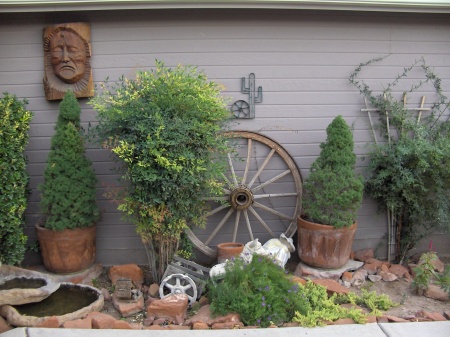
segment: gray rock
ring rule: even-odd
[[[343,267],[336,269],[331,269],[315,268],[307,265],[301,262],[298,265],[295,271],[295,276],[301,277],[320,278],[326,278],[336,280],[336,281],[340,279],[342,275],[345,271],[350,271],[359,269],[364,263],[359,261],[349,260]]]

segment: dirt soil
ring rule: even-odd
[[[374,283],[368,280],[362,285],[361,290],[353,287],[349,289],[359,294],[363,288],[369,291],[374,291],[379,294],[387,294],[398,306],[392,308],[384,312],[386,314],[408,319],[414,317],[416,313],[422,310],[430,312],[437,312],[442,314],[444,312],[450,312],[450,302],[444,302],[417,295],[413,290],[410,283],[405,279],[401,279],[391,282],[387,282],[381,281]],[[113,288],[108,276],[109,267],[104,267],[102,273],[94,282],[94,286],[100,289],[104,288],[112,292]],[[106,301],[102,312],[110,315],[121,320],[121,315],[114,307],[110,301]],[[141,323],[145,318],[145,312],[143,311],[125,319],[126,321],[132,323]],[[294,257],[289,260],[285,268],[293,273],[299,261]],[[144,285],[149,286],[151,278],[147,266],[140,266],[144,273],[145,280]],[[450,263],[449,258],[443,262]],[[148,297],[145,294],[145,299]]]

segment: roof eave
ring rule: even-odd
[[[407,0],[387,0],[383,1],[371,0],[348,1],[342,0],[318,0],[314,1],[302,0],[246,0],[213,1],[207,0],[200,1],[144,0],[69,0],[64,1],[48,0],[31,0],[27,1],[15,0],[0,1],[0,12],[33,12],[76,11],[116,10],[139,9],[199,9],[208,8],[229,9],[233,8],[238,9],[298,9],[321,10],[360,11],[405,12],[436,13],[450,13],[450,1],[438,0],[433,1]]]

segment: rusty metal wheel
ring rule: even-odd
[[[224,194],[219,203],[209,200],[210,210],[207,215],[207,223],[205,228],[196,228],[186,231],[195,247],[209,257],[215,258],[217,253],[216,246],[222,242],[240,242],[245,243],[257,238],[263,243],[272,238],[278,238],[282,232],[290,238],[296,231],[296,219],[300,210],[301,201],[302,183],[300,174],[295,163],[288,153],[277,143],[266,137],[256,133],[244,131],[227,132],[237,153],[228,154],[228,171],[223,177],[225,183]]]

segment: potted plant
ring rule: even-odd
[[[123,187],[123,192],[118,197],[120,210],[131,217],[145,247],[154,283],[159,282],[178,247],[180,239],[189,224],[201,226],[205,220],[202,216],[207,212],[205,199],[210,196],[219,195],[222,191],[219,179],[224,169],[224,162],[226,150],[226,139],[221,134],[222,127],[229,116],[219,85],[209,81],[203,73],[198,73],[195,67],[166,68],[162,62],[157,61],[155,70],[138,72],[136,79],[131,80],[123,78],[115,85],[103,85],[104,90],[91,100],[91,104],[98,112],[99,123],[91,132],[103,145],[109,147],[121,162]]]
[[[29,177],[26,171],[26,159],[24,155],[24,151],[28,141],[28,134],[29,124],[32,118],[32,113],[25,108],[26,101],[19,101],[16,96],[6,93],[0,100],[0,142],[1,146],[0,153],[0,264],[14,265],[22,262],[26,250],[25,246],[27,239],[23,231],[24,219],[23,214],[26,208],[27,202],[27,185]]]
[[[363,193],[363,179],[355,174],[356,157],[353,151],[354,146],[352,133],[342,116],[337,116],[327,128],[327,140],[320,145],[321,151],[319,156],[312,165],[311,172],[304,182],[303,203],[302,215],[298,219],[298,253],[301,260],[305,263],[314,267],[329,268],[338,268],[344,265],[349,258],[357,225],[356,221],[357,211],[361,205]]]
[[[81,108],[73,92],[68,91],[61,102],[59,113],[44,175],[45,182],[39,187],[42,193],[41,200],[41,205],[43,212],[43,218],[36,226],[37,233],[44,265],[50,271],[57,273],[71,273],[83,270],[91,266],[95,260],[95,239],[96,229],[95,224],[100,215],[96,202],[95,195],[96,176],[92,168],[90,160],[86,157],[80,123],[80,116]]]

